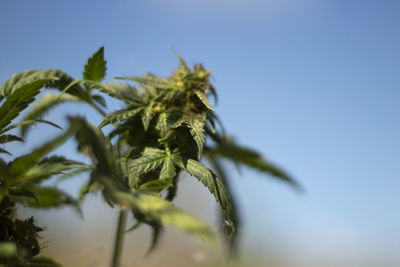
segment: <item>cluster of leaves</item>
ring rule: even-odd
[[[107,114],[97,128],[88,124],[85,131],[81,125],[77,138],[81,150],[88,151],[96,165],[90,180],[81,191],[82,195],[88,192],[102,190],[104,198],[112,206],[117,203],[128,206],[139,223],[149,224],[153,230],[153,240],[151,249],[154,248],[164,224],[172,224],[184,231],[191,232],[206,240],[215,240],[209,228],[199,221],[194,219],[171,203],[175,197],[180,176],[185,173],[195,177],[213,194],[221,209],[221,226],[232,252],[234,251],[239,230],[239,216],[229,184],[229,180],[222,165],[222,160],[230,160],[239,165],[244,165],[271,175],[296,187],[297,183],[281,169],[264,159],[259,153],[237,144],[225,134],[223,127],[208,100],[209,95],[217,97],[216,92],[210,81],[210,73],[200,64],[190,68],[180,56],[176,54],[180,62],[179,66],[170,77],[164,78],[148,73],[139,77],[117,77],[116,79],[136,82],[136,86],[119,82],[95,85],[100,91],[125,103],[125,108]],[[99,129],[111,124],[113,128],[106,138]],[[203,155],[212,166],[213,171],[200,161]],[[115,146],[109,141],[116,138]],[[99,50],[94,56],[98,56]]]
[[[48,156],[53,150],[63,143],[74,133],[70,130],[53,139],[48,141],[30,153],[17,157],[12,157],[12,154],[5,148],[8,142],[24,142],[23,138],[29,126],[35,123],[45,123],[61,129],[58,125],[51,122],[27,116],[24,120],[17,123],[12,122],[32,103],[43,88],[51,88],[63,90],[70,84],[69,97],[79,99],[93,105],[93,101],[81,86],[73,85],[74,80],[67,74],[60,70],[52,69],[50,70],[30,70],[13,76],[0,86],[0,99],[1,103],[0,112],[0,153],[11,156],[10,162],[0,157],[0,223],[1,227],[0,244],[0,264],[7,264],[7,266],[33,266],[45,263],[51,265],[51,260],[35,257],[40,251],[37,233],[41,231],[41,227],[36,226],[33,218],[23,219],[16,218],[15,209],[17,204],[37,208],[44,208],[57,207],[63,205],[73,205],[78,208],[77,201],[61,190],[48,186],[43,186],[42,182],[54,175],[67,175],[71,172],[75,173],[89,169],[86,165],[76,161],[68,159],[62,156]],[[21,127],[22,132],[21,136],[9,133],[16,127]],[[58,266],[55,262],[53,266]]]
[[[0,158],[0,201],[10,205],[2,204],[2,221],[10,225],[0,239],[0,263],[23,259],[25,263],[33,262],[40,249],[37,240],[37,232],[43,229],[34,225],[34,219],[21,220],[10,216],[14,213],[5,210],[14,209],[15,202],[39,208],[71,204],[78,206],[87,193],[100,191],[108,204],[112,207],[119,206],[121,210],[120,220],[125,220],[127,211],[131,211],[138,223],[129,229],[118,229],[117,236],[123,231],[133,230],[143,223],[153,228],[153,239],[150,251],[156,246],[164,225],[171,225],[196,236],[211,245],[215,245],[215,238],[210,226],[172,203],[175,197],[180,177],[185,173],[195,177],[209,190],[221,207],[221,226],[231,251],[235,252],[240,225],[240,218],[223,164],[225,160],[232,161],[239,166],[243,165],[271,175],[296,187],[297,183],[283,171],[263,158],[259,153],[237,144],[227,136],[221,123],[208,100],[210,94],[217,98],[216,92],[210,81],[210,73],[200,64],[190,68],[177,53],[180,64],[170,77],[164,78],[148,73],[139,77],[120,77],[115,79],[135,82],[136,86],[122,82],[102,83],[106,73],[106,64],[103,46],[89,58],[85,66],[82,79],[75,80],[60,70],[28,71],[15,75],[0,87],[0,100],[5,99],[0,109],[0,142],[22,141],[32,123],[41,122],[58,126],[41,118],[45,113],[58,104],[70,101],[87,103],[105,117],[99,126],[95,126],[81,117],[69,117],[70,126],[59,136],[30,153],[7,162]],[[68,176],[90,169],[90,178],[82,187],[77,202],[57,188],[41,186],[44,180],[59,174]],[[63,143],[74,134],[80,151],[92,158],[92,166],[58,156],[47,156],[50,152]],[[30,109],[20,123],[10,124],[35,98],[42,88],[56,88],[60,93],[47,94]],[[107,114],[101,109],[107,106],[104,99],[98,92],[126,103],[124,108]],[[19,238],[33,241],[34,251],[27,249]],[[21,137],[5,133],[16,127],[21,127]],[[101,129],[109,124],[112,128],[107,137]],[[113,261],[114,266],[118,266],[118,255]],[[10,153],[4,148],[0,148],[0,153]],[[5,256],[1,256],[3,251],[13,251]]]

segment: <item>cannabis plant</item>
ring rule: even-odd
[[[101,191],[106,202],[111,206],[119,205],[121,210],[116,235],[116,240],[112,266],[118,266],[119,251],[125,225],[127,209],[131,211],[138,222],[127,231],[135,229],[142,223],[149,225],[153,231],[152,243],[149,252],[154,249],[165,224],[173,225],[186,232],[191,233],[211,244],[215,243],[214,236],[209,226],[172,204],[176,194],[180,177],[185,173],[196,178],[213,194],[221,209],[221,226],[231,252],[235,252],[240,225],[240,219],[230,187],[229,179],[223,167],[223,160],[232,161],[239,166],[243,165],[271,175],[298,188],[297,183],[282,170],[264,159],[259,153],[237,144],[226,134],[222,125],[208,99],[210,95],[217,97],[216,91],[210,81],[210,72],[200,64],[196,65],[191,69],[176,52],[180,64],[170,77],[164,78],[148,73],[139,77],[119,77],[115,79],[135,82],[136,86],[120,82],[116,82],[105,84],[89,83],[102,92],[125,103],[125,108],[106,114],[98,128],[79,118],[72,118],[71,122],[78,131],[76,137],[79,144],[79,150],[91,156],[95,166],[88,181],[81,190],[80,200],[89,192]],[[106,70],[102,47],[88,62],[87,68]],[[107,137],[100,129],[110,124],[112,128]],[[98,80],[104,79],[105,72],[100,72]]]
[[[173,201],[176,195],[180,177],[186,173],[198,179],[210,192],[220,204],[221,227],[231,253],[236,253],[240,228],[240,218],[230,187],[230,180],[224,168],[224,161],[231,161],[238,166],[242,165],[256,169],[297,187],[297,183],[283,171],[263,158],[259,153],[238,144],[227,134],[209,101],[210,96],[218,97],[210,79],[211,73],[200,64],[190,68],[177,53],[180,64],[170,77],[164,78],[148,73],[139,77],[117,77],[118,82],[102,83],[107,71],[103,46],[89,58],[84,68],[82,79],[75,80],[60,70],[30,71],[16,75],[0,87],[0,97],[7,98],[0,110],[0,141],[23,141],[20,136],[3,134],[14,127],[21,126],[21,137],[25,136],[33,122],[47,122],[40,118],[53,107],[61,103],[72,101],[87,103],[105,117],[98,127],[79,117],[69,117],[70,126],[62,134],[31,153],[8,162],[0,160],[0,197],[3,217],[13,230],[17,224],[33,230],[22,235],[37,241],[37,233],[42,229],[34,224],[32,219],[25,220],[11,219],[9,211],[17,201],[34,206],[45,206],[45,198],[56,194],[59,201],[52,205],[71,203],[79,207],[86,194],[100,191],[107,204],[120,209],[111,266],[118,266],[124,233],[134,230],[143,223],[149,225],[153,232],[150,252],[155,248],[165,225],[171,225],[195,236],[212,247],[216,246],[216,239],[210,226],[189,213],[174,205]],[[57,189],[39,186],[43,180],[62,172],[64,176],[90,170],[89,179],[81,188],[77,202]],[[9,229],[1,238],[0,249],[0,257],[5,264],[11,261],[32,262],[39,250],[30,251],[15,237],[10,238]],[[80,152],[91,157],[92,165],[87,165],[61,157],[44,157],[74,134]],[[21,123],[6,127],[30,103],[43,87],[57,88],[59,93],[47,94],[27,113]],[[125,104],[123,109],[107,113],[102,110],[107,106],[103,94],[119,100]],[[126,222],[128,213],[132,214],[137,223],[127,229]],[[106,135],[101,129],[106,126],[110,128]]]

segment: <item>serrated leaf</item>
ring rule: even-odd
[[[129,161],[128,166],[130,171],[130,175],[137,176],[147,173],[161,166],[164,162],[166,156],[163,150],[158,149],[154,148],[145,148],[145,149],[140,157],[136,159],[132,160]]]
[[[101,47],[98,51],[93,54],[88,60],[87,63],[84,68],[83,77],[84,79],[91,80],[96,82],[100,82],[104,79],[106,72],[106,62],[104,59],[104,47]]]
[[[226,190],[230,197],[233,211],[229,218],[223,210],[219,215],[220,225],[226,241],[228,244],[230,249],[230,253],[235,256],[238,251],[238,241],[237,241],[239,233],[240,227],[240,215],[236,205],[234,196],[232,192],[228,178],[222,165],[220,161],[216,158],[211,156],[212,157],[208,157],[208,161],[212,164],[213,169],[217,172],[218,176],[221,180],[221,181],[225,186]]]
[[[137,210],[151,220],[159,221],[164,225],[170,225],[176,227],[182,231],[193,234],[203,241],[207,242],[208,244],[215,245],[215,238],[211,228],[207,224],[185,211],[175,206],[170,202],[152,195],[143,193],[138,193],[134,194],[118,192],[115,197],[123,204]]]
[[[205,128],[204,130],[206,118],[206,114],[202,113],[204,114],[197,114],[193,115],[192,119],[187,120],[188,126],[190,130],[190,132],[194,139],[197,145],[198,151],[197,155],[199,160],[203,154],[203,147],[206,139],[205,134]]]
[[[145,132],[148,128],[151,121],[153,117],[153,107],[154,103],[150,102],[143,110],[142,115],[142,121]]]
[[[108,124],[123,121],[129,119],[133,117],[137,114],[143,110],[143,108],[137,108],[133,109],[125,109],[112,112],[106,115],[104,119],[99,126],[101,128]]]
[[[203,91],[199,90],[196,90],[195,93],[196,95],[207,108],[213,111],[214,110],[211,106],[206,95]]]
[[[161,136],[161,138],[165,137],[169,129],[168,124],[167,117],[167,113],[163,112],[164,113],[159,114],[157,122],[157,126],[160,132]]]
[[[170,157],[166,157],[168,158],[165,158],[163,165],[160,172],[160,179],[162,180],[167,179],[171,179],[175,177],[176,173],[176,169],[174,164],[171,158]]]
[[[225,213],[227,218],[229,218],[229,223],[233,223],[232,218],[235,218],[235,213],[230,196],[225,186],[215,174],[209,169],[202,164],[192,159],[188,159],[185,166],[185,171],[191,175],[196,177],[199,181],[203,183],[214,196],[217,202],[219,202],[222,209]]]
[[[57,89],[61,91],[65,89],[69,85],[74,82],[74,79],[66,73],[60,70],[56,69],[50,69],[48,70],[30,70],[17,74],[13,76],[8,80],[0,86],[0,100],[5,97],[12,93],[19,88],[23,87],[32,82],[38,80],[49,80],[44,86],[46,88],[53,88]],[[89,103],[91,100],[89,96],[79,84],[75,84],[69,88],[69,94],[72,94]]]
[[[72,95],[47,94],[46,94],[26,113],[26,114],[23,119],[23,121],[27,121],[39,118],[41,117],[45,114],[52,108],[62,103],[69,102],[78,102],[81,100],[77,97]],[[21,135],[25,137],[30,127],[30,124],[26,124],[21,127]]]
[[[39,94],[40,90],[45,84],[50,79],[43,79],[41,80],[36,80],[30,83],[28,83],[21,87],[17,89],[7,96],[7,98],[0,108],[0,130],[4,128],[11,123],[12,120],[17,117],[22,110],[23,110],[31,103],[35,100],[35,96]]]

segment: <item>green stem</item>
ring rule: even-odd
[[[123,238],[126,221],[127,213],[127,211],[121,208],[119,215],[118,223],[115,235],[115,241],[114,245],[113,254],[111,265],[111,267],[118,267],[120,259],[123,241]]]

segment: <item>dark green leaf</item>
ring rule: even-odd
[[[9,142],[16,141],[23,142],[23,139],[17,136],[13,135],[1,135],[0,138],[0,144],[8,143]]]
[[[101,47],[98,51],[93,54],[92,57],[89,58],[87,63],[84,68],[83,77],[84,79],[91,80],[96,82],[100,82],[104,79],[106,72],[106,62],[104,59],[104,47]]]
[[[159,167],[163,164],[166,157],[165,152],[162,150],[154,148],[145,148],[145,149],[140,157],[136,159],[129,161],[128,166],[129,166],[130,174],[135,176],[139,176],[155,169]]]

